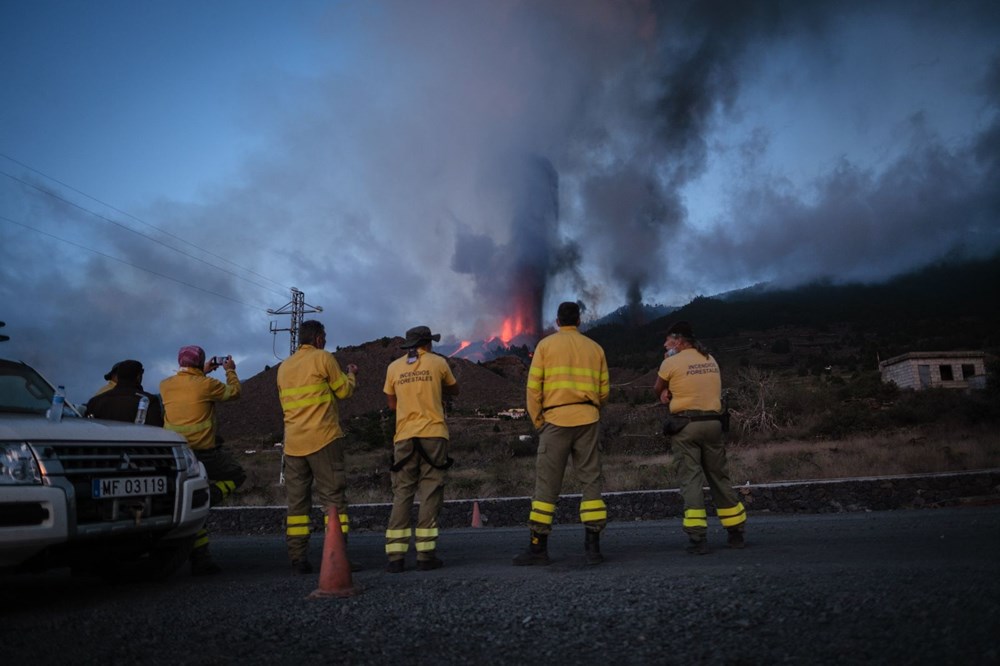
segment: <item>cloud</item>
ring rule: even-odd
[[[906,151],[880,169],[867,168],[844,157],[829,171],[809,183],[807,193],[790,186],[785,180],[749,180],[733,191],[732,209],[740,214],[696,236],[685,247],[688,266],[711,265],[713,274],[723,279],[754,281],[766,280],[787,286],[827,277],[837,282],[880,281],[917,266],[925,265],[944,256],[986,257],[1000,247],[1000,202],[995,187],[1000,130],[1000,113],[984,131],[957,145],[949,145],[927,126],[922,113],[909,118],[910,139]]]
[[[641,300],[679,304],[687,297],[764,280],[790,284],[823,277],[875,280],[935,259],[956,248],[971,253],[996,249],[998,152],[996,36],[1000,18],[996,3],[864,2],[643,2],[510,0],[494,2],[381,2],[332,4],[290,35],[306,65],[267,67],[264,52],[287,53],[284,33],[246,45],[255,66],[225,88],[241,94],[212,109],[240,109],[227,125],[177,127],[151,110],[141,137],[103,137],[108,144],[184,133],[231,135],[234,156],[210,162],[240,165],[181,195],[164,183],[161,197],[128,207],[130,217],[34,174],[30,181],[81,206],[70,205],[22,183],[0,177],[0,222],[0,292],[12,341],[0,350],[58,371],[82,394],[97,388],[110,360],[141,358],[151,373],[170,374],[178,346],[198,343],[211,354],[234,354],[246,376],[288,354],[287,337],[270,338],[269,325],[287,326],[263,312],[288,302],[293,285],[319,307],[334,345],[355,344],[425,324],[458,338],[486,337],[523,306],[525,321],[550,322],[557,302],[578,299],[596,316]],[[171,63],[170,81],[192,80],[189,95],[207,88],[201,74],[215,54],[201,51]],[[76,134],[106,131],[106,124],[85,122],[108,102],[84,97],[79,81],[62,105],[78,108]],[[118,169],[111,150],[84,158],[90,170]],[[25,179],[26,169],[6,163],[4,171]],[[119,13],[119,29],[140,17]],[[152,237],[139,236],[88,211]],[[66,152],[67,165],[84,159]],[[212,40],[191,39],[202,50]],[[227,53],[227,67],[242,60]]]

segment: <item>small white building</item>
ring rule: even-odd
[[[967,389],[981,389],[986,387],[985,353],[981,351],[952,351],[948,352],[911,352],[894,357],[879,363],[882,381],[895,383],[899,388],[919,390],[933,387]]]

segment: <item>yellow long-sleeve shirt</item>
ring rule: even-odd
[[[187,439],[191,448],[195,450],[202,450],[214,448],[216,444],[215,403],[238,399],[241,394],[241,385],[235,370],[226,370],[226,383],[206,376],[202,370],[197,368],[181,368],[177,374],[162,381],[160,385],[160,392],[164,410],[164,427],[181,434]]]
[[[535,427],[539,428],[546,422],[561,426],[585,425],[599,421],[601,407],[606,403],[609,395],[609,373],[604,351],[597,343],[580,333],[575,326],[561,326],[559,331],[542,339],[535,349],[527,383],[527,411]]]
[[[278,367],[277,385],[284,415],[285,438],[284,447],[286,455],[306,456],[316,452],[331,442],[344,436],[340,425],[337,401],[352,396],[356,386],[356,377],[352,373],[345,374],[332,354],[311,345],[304,344]]]

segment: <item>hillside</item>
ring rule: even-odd
[[[454,411],[470,413],[480,410],[492,414],[506,408],[523,406],[526,366],[516,357],[504,357],[481,365],[464,359],[448,359],[460,387],[460,395],[451,400]],[[228,438],[236,438],[271,435],[277,442],[283,429],[276,385],[278,365],[241,382],[243,393],[240,400],[218,405],[218,419],[221,433]],[[350,399],[340,402],[341,417],[345,422],[355,417],[386,409],[386,399],[382,390],[387,366],[403,354],[399,347],[405,341],[400,337],[382,339],[357,346],[338,348],[334,354],[342,368],[351,363],[358,365],[358,388]]]
[[[754,366],[792,383],[809,376],[833,376],[847,380],[863,371],[876,370],[878,360],[914,350],[984,350],[995,360],[1000,350],[1000,260],[999,256],[984,261],[938,264],[880,285],[851,285],[815,284],[792,290],[751,289],[717,298],[698,298],[666,316],[640,326],[606,324],[585,331],[605,348],[610,367],[613,401],[633,405],[651,402],[650,389],[661,357],[664,332],[673,321],[687,319],[720,361],[726,386],[734,386],[740,369]],[[456,358],[449,359],[462,391],[452,402],[453,414],[495,414],[498,410],[523,406],[527,363],[514,355],[479,363]],[[276,388],[277,365],[243,381],[243,399],[219,407],[220,432],[227,438],[258,437],[281,439],[282,419]],[[357,346],[338,348],[334,353],[342,367],[351,362],[359,366],[359,388],[353,397],[340,404],[344,424],[356,417],[384,411],[383,376],[389,363],[402,354],[400,337],[385,338]]]
[[[688,320],[724,366],[757,366],[799,374],[816,374],[817,370],[833,366],[844,372],[876,369],[878,361],[910,351],[981,350],[996,356],[1000,349],[1000,254],[986,260],[967,262],[942,262],[878,285],[818,283],[786,290],[756,288],[718,298],[698,298],[667,316],[638,327],[611,325],[596,327],[586,332],[605,347],[611,367],[647,368],[659,361],[664,332],[674,320]]]

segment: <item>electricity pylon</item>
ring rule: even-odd
[[[272,315],[278,315],[291,314],[291,323],[289,328],[277,328],[274,321],[270,322],[270,331],[274,334],[283,331],[290,331],[290,355],[296,353],[298,346],[299,330],[304,318],[304,314],[322,312],[322,307],[309,305],[304,300],[304,293],[292,286],[292,301],[277,309],[268,309],[267,314]]]

